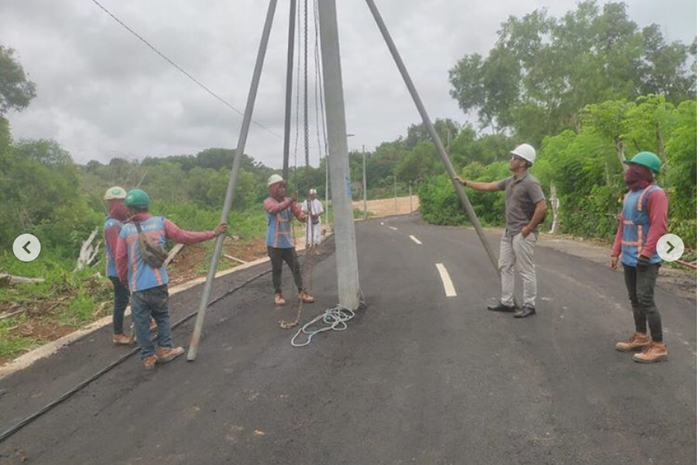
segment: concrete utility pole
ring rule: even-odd
[[[337,20],[336,0],[320,0],[318,4],[324,88],[326,106],[329,153],[333,168],[330,174],[334,213],[334,223],[336,242],[336,255],[339,304],[343,307],[354,310],[360,307],[360,291],[356,244],[352,204],[352,194],[349,163],[344,101]]]
[[[270,0],[262,36],[259,48],[245,110],[244,117],[239,136],[235,155],[227,190],[221,218],[221,222],[227,222],[229,213],[233,202],[239,167],[245,148],[261,74],[276,8],[277,0]],[[223,234],[216,237],[214,252],[212,256],[205,285],[199,307],[187,357],[187,361],[195,361],[203,326],[219,258],[222,252],[224,236]]]
[[[365,146],[363,143],[362,147],[363,167],[363,190],[364,212],[364,220],[367,220],[368,215],[367,214],[367,194],[366,171],[366,157]]]

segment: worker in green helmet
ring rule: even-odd
[[[656,249],[657,243],[661,237],[667,233],[668,200],[666,194],[654,181],[654,175],[660,172],[662,164],[658,156],[650,152],[640,152],[627,162],[628,167],[624,174],[624,180],[629,190],[624,199],[623,209],[619,217],[619,224],[611,256],[611,268],[616,270],[621,260],[623,266],[626,285],[633,312],[635,332],[627,341],[616,343],[616,350],[623,352],[635,351],[633,361],[643,363],[652,363],[666,360],[668,356],[667,349],[663,341],[661,317],[654,300],[654,291],[661,261]]]
[[[124,201],[130,212],[130,221],[123,226],[119,236],[115,258],[119,280],[131,290],[131,306],[136,335],[140,348],[140,355],[146,369],[151,371],[157,363],[167,363],[185,352],[182,347],[173,347],[171,339],[170,319],[168,308],[168,278],[165,262],[167,254],[164,248],[166,240],[189,245],[209,240],[227,231],[227,224],[221,223],[212,231],[198,232],[184,231],[166,218],[149,214],[150,199],[147,193],[139,189],[134,189],[128,192]],[[149,338],[149,323],[151,316],[156,320],[158,349]]]

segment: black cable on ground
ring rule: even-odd
[[[4,441],[32,422],[62,403],[84,388],[140,351],[138,346],[129,352],[96,373],[39,410],[2,433],[0,435],[0,444]],[[208,306],[210,306],[220,301],[226,297],[234,293],[259,278],[271,272],[271,268],[250,278],[241,284],[229,290],[222,295],[211,301]],[[174,329],[196,316],[198,312],[194,311],[181,319],[172,325],[170,329]]]

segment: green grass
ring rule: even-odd
[[[14,285],[0,288],[0,309],[7,312],[13,303],[12,311],[24,308],[29,310],[10,318],[0,321],[0,358],[7,360],[16,357],[26,350],[47,341],[13,332],[11,328],[23,325],[46,326],[57,325],[78,328],[109,312],[108,305],[99,314],[95,313],[100,304],[111,299],[111,285],[106,278],[95,276],[104,269],[101,259],[95,266],[76,272],[72,271],[76,263],[71,260],[62,259],[50,250],[45,250],[37,259],[29,263],[21,262],[9,253],[0,255],[0,270],[13,275],[46,279],[44,283]]]
[[[22,316],[10,318],[4,320],[0,320],[0,360],[11,360],[24,352],[40,344],[40,341],[32,338],[19,335],[12,332],[12,329],[22,323],[26,318]]]

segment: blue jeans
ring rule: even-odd
[[[120,280],[116,277],[109,276],[109,278],[113,285],[114,293],[113,324],[113,331],[115,335],[123,333],[123,323],[125,310],[129,303],[130,292],[128,288],[121,284]]]
[[[141,291],[133,292],[131,298],[131,307],[137,340],[140,347],[140,356],[142,360],[156,353],[156,348],[149,336],[149,328],[151,316],[154,318],[157,324],[157,339],[159,347],[172,348],[170,321],[170,317],[168,307],[168,285],[163,285]]]

